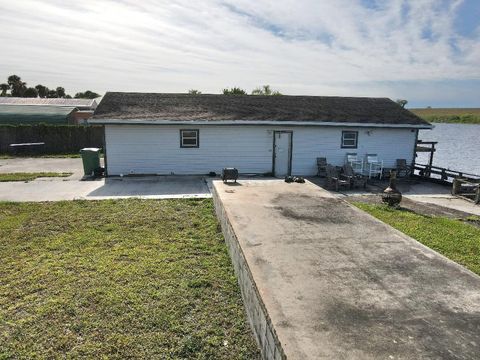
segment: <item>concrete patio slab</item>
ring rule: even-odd
[[[237,184],[213,183],[215,205],[239,281],[249,319],[264,356],[268,358],[308,359],[477,359],[480,352],[480,277],[311,183],[301,184],[259,180],[255,181],[241,181]]]
[[[397,187],[402,193],[404,197],[417,202],[436,205],[451,209],[468,213],[472,215],[480,216],[480,206],[470,201],[457,197],[451,195],[451,185],[443,185],[417,179],[399,179],[397,183]],[[340,192],[333,192],[334,195],[341,198],[352,196],[376,196],[382,192],[388,185],[388,180],[380,181],[376,180],[368,184],[366,189],[358,189],[344,190]],[[320,187],[325,187],[325,179],[315,177],[307,179]]]
[[[212,196],[203,176],[153,176],[153,177],[123,178],[111,178],[88,181],[81,181],[77,179],[67,178],[46,178],[28,182],[0,182],[0,201],[38,201],[83,200],[94,200],[124,198],[144,198],[153,199],[176,198],[207,198]]]

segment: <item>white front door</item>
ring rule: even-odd
[[[274,131],[274,177],[283,177],[291,174],[291,164],[292,132],[282,131]]]

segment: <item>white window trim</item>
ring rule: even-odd
[[[180,129],[180,147],[183,148],[198,148],[199,146],[199,129]],[[195,138],[196,142],[194,145],[190,144],[184,144],[184,140],[190,140]],[[184,132],[194,132],[196,136],[184,136]]]
[[[341,148],[350,149],[354,149],[358,148],[358,131],[344,130],[343,132],[342,130],[341,143]],[[354,141],[354,143],[353,145],[345,144],[346,139],[348,141]],[[353,133],[354,137],[350,138],[346,138],[345,135],[352,135]]]

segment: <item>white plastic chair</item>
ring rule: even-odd
[[[382,178],[383,170],[383,160],[378,160],[378,158],[377,154],[366,154],[366,169],[369,179],[370,177],[378,175],[380,180]]]
[[[350,165],[355,173],[358,174],[363,174],[363,161],[358,159],[357,154],[358,153],[347,153],[346,156],[346,163]]]

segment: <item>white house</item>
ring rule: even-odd
[[[325,156],[328,162],[335,165],[343,165],[347,153],[355,153],[360,160],[368,154],[376,154],[386,167],[394,167],[397,159],[406,159],[409,163],[414,161],[415,147],[419,129],[430,129],[431,125],[389,99],[382,98],[295,96],[211,95],[132,93],[109,92],[104,96],[89,123],[105,125],[106,168],[108,176],[124,174],[207,174],[211,172],[220,173],[224,167],[236,167],[240,173],[273,174],[279,178],[288,174],[303,175],[315,175],[317,171],[316,158]]]

